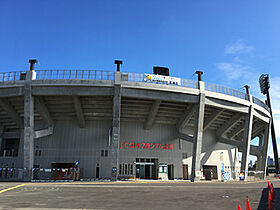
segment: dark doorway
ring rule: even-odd
[[[151,169],[152,165],[145,165],[145,178],[147,179],[151,179]]]
[[[100,176],[100,167],[98,166],[96,166],[96,178],[99,178]]]
[[[54,162],[53,164],[52,162],[53,174],[53,179],[56,180],[69,180],[76,179],[76,172],[74,171],[75,165],[75,163],[70,163],[58,162]]]
[[[188,165],[187,164],[183,164],[183,179],[185,180],[189,179],[188,174]]]
[[[169,164],[168,167],[168,178],[169,180],[173,180],[174,178],[174,168],[173,164]]]
[[[211,170],[212,172],[212,176],[213,174],[212,178],[214,179],[218,179],[217,166],[211,165],[203,165],[203,173],[205,176],[205,171],[207,170]]]
[[[38,180],[39,178],[40,165],[33,165],[34,170],[33,171],[33,178],[34,180]]]
[[[136,158],[136,178],[145,179],[157,179],[158,177],[158,159],[152,158]]]

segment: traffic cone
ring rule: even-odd
[[[273,210],[273,205],[271,192],[269,189],[268,194],[268,205],[267,210]]]
[[[251,210],[251,208],[250,203],[248,197],[246,200],[246,210]]]
[[[241,210],[241,208],[239,204],[238,206],[238,210]]]
[[[271,185],[270,189],[271,193],[272,201],[274,201],[274,188],[272,182]]]

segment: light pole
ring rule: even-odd
[[[272,110],[270,96],[269,90],[270,86],[269,79],[269,75],[267,74],[262,74],[259,79],[260,88],[262,93],[267,96],[267,104],[270,109],[271,119],[271,133],[273,149],[275,162],[276,174],[279,174],[279,169],[278,154],[276,138],[274,125],[273,120]]]

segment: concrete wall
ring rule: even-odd
[[[83,178],[92,178],[96,176],[96,165],[99,164],[100,168],[100,177],[105,178],[110,178],[111,170],[109,139],[109,131],[111,128],[111,121],[88,121],[85,128],[79,128],[76,121],[59,121],[55,123],[53,135],[41,138],[35,140],[34,146],[35,150],[41,150],[41,156],[34,156],[34,164],[42,168],[52,168],[52,163],[59,162],[73,163],[79,160]],[[158,158],[160,163],[174,164],[174,178],[183,178],[183,173],[182,164],[188,164],[189,176],[191,172],[192,154],[192,143],[181,140],[181,148],[179,145],[179,139],[175,137],[176,131],[175,126],[160,124],[155,124],[151,130],[144,130],[143,123],[121,122],[121,127],[120,148],[122,143],[158,143],[164,146],[166,144],[173,144],[173,150],[166,149],[124,148],[120,149],[120,156],[119,163],[134,163],[137,158]],[[238,162],[236,158],[238,151],[232,146],[220,143],[216,143],[215,132],[206,131],[203,136],[202,157],[201,155],[202,165],[216,165],[219,173],[221,170],[221,163],[223,162],[225,166],[238,166]],[[1,158],[0,164],[11,167],[12,163],[15,163],[15,167],[22,167],[22,141],[21,139],[19,157],[13,157]],[[101,157],[101,150],[108,150],[108,157]],[[42,125],[35,123],[38,130]],[[183,159],[183,153],[189,157]],[[218,173],[220,180],[222,175]],[[191,134],[191,129],[187,131]]]
[[[192,147],[185,146],[185,148],[179,149],[179,140],[175,136],[175,127],[170,125],[156,124],[153,126],[151,130],[143,130],[143,123],[127,123],[123,122],[125,123],[121,123],[121,134],[120,143],[130,142],[143,143],[152,143],[156,144],[158,143],[163,146],[167,144],[173,144],[173,150],[167,149],[163,149],[155,148],[157,149],[146,148],[126,148],[120,149],[120,163],[132,163],[136,161],[136,158],[157,158],[160,163],[174,164],[174,177],[182,177],[182,173],[179,168],[182,167],[182,152],[190,152]]]
[[[109,169],[110,161],[109,157],[101,157],[101,150],[105,149],[109,150],[108,143],[109,130],[111,126],[111,121],[91,121],[87,123],[85,128],[79,128],[76,122],[56,122],[53,135],[35,140],[35,149],[41,149],[42,153],[40,157],[35,156],[35,164],[43,167],[50,168],[53,162],[70,162],[74,163],[76,161],[80,161],[80,167],[82,170],[83,177],[87,178],[90,177],[95,177],[95,172],[96,164],[99,163],[101,167],[100,176],[103,177],[110,177],[110,173]]]

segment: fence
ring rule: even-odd
[[[209,83],[206,82],[205,85],[205,90],[215,92],[224,94],[240,98],[246,100],[250,99],[249,98],[246,93],[230,88],[215,84]]]
[[[114,80],[115,71],[88,70],[36,70],[36,80],[96,80]],[[238,90],[215,84],[205,82],[205,90],[224,94],[240,98],[246,100],[250,100],[247,94]],[[0,72],[0,82],[13,81],[20,80],[24,80],[26,72],[22,71],[18,71],[14,72]],[[140,82],[145,82],[145,74],[141,73],[122,73],[122,79],[127,81]],[[197,89],[197,81],[193,80],[180,78],[181,83],[176,86],[180,86],[190,88]],[[259,99],[253,96],[253,102],[269,111],[269,109],[265,103]],[[172,83],[168,85],[173,85]]]
[[[250,171],[244,172],[246,171],[240,171],[239,176],[240,180],[243,180],[244,178],[244,174],[247,173],[247,181],[254,181],[259,180],[265,178],[265,174],[264,173],[266,172],[262,171]]]
[[[36,73],[36,80],[69,80],[73,79],[86,80],[114,80],[114,73],[116,72],[110,71],[90,70],[37,70]]]
[[[223,171],[221,170],[220,172],[222,176],[222,180],[224,181],[235,180],[244,180],[244,171],[235,170]],[[264,171],[248,171],[247,174],[247,181],[254,181],[259,180],[264,178]]]
[[[128,81],[139,82],[144,82],[144,77],[145,77],[143,73],[125,73],[123,74],[127,75]]]
[[[11,81],[13,81],[20,80],[22,75],[26,73],[23,71],[16,71],[14,72],[0,72],[0,82]]]
[[[44,168],[34,168],[32,169],[33,173],[33,180],[79,180],[80,178],[81,169],[79,168],[52,168],[48,169]],[[23,179],[23,175],[24,173],[28,173],[27,169],[19,168],[13,168],[3,167],[5,168],[0,168],[0,181],[22,181]]]

